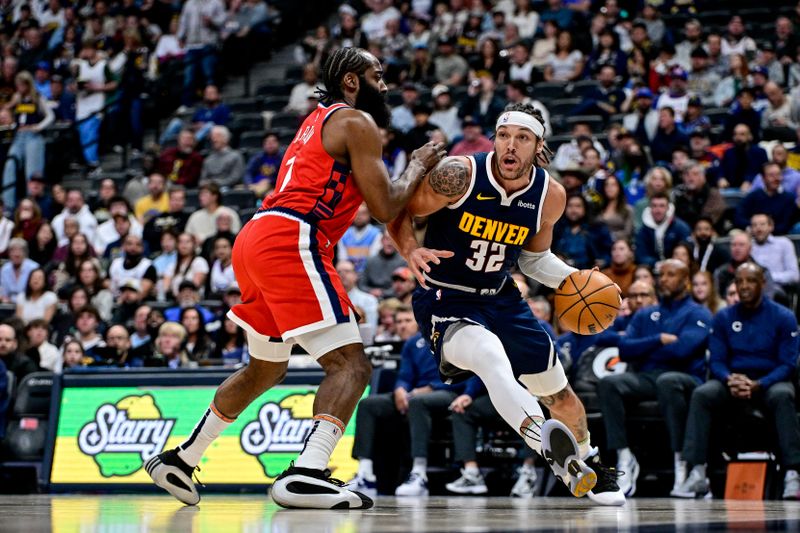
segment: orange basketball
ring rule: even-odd
[[[556,314],[562,327],[573,332],[584,335],[593,335],[601,332],[610,326],[616,318],[621,304],[621,296],[616,286],[606,275],[594,270],[580,270],[567,277],[557,289],[555,295],[555,306]]]

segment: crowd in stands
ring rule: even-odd
[[[411,151],[431,139],[445,142],[454,156],[491,150],[495,117],[510,103],[529,102],[543,111],[552,155],[549,171],[568,191],[565,214],[554,230],[553,251],[577,268],[598,268],[621,287],[624,300],[618,321],[602,335],[587,337],[560,330],[551,308],[552,292],[516,273],[517,286],[551,335],[574,386],[585,377],[580,359],[597,348],[615,347],[630,371],[594,381],[606,435],[597,445],[616,452],[623,490],[634,495],[640,466],[627,441],[625,407],[632,400],[658,400],[668,426],[674,460],[676,497],[707,493],[708,423],[736,399],[756,402],[776,423],[787,498],[800,498],[800,439],[794,397],[800,274],[795,244],[800,234],[800,38],[800,4],[774,2],[774,9],[739,1],[720,13],[715,2],[594,0],[367,0],[342,4],[333,23],[316,28],[296,45],[298,79],[282,95],[266,97],[275,107],[250,132],[221,94],[215,72],[219,57],[233,58],[274,14],[263,1],[188,0],[179,12],[160,2],[112,7],[98,0],[84,9],[62,7],[54,0],[39,10],[28,3],[10,13],[0,84],[0,133],[7,127],[10,144],[6,181],[24,168],[25,191],[3,190],[5,217],[0,220],[0,300],[15,307],[0,329],[0,363],[19,380],[37,369],[61,372],[84,366],[174,368],[248,362],[244,335],[224,314],[240,297],[231,268],[231,246],[247,215],[274,186],[284,149],[304,116],[317,105],[318,71],[332,50],[347,46],[363,46],[382,61],[392,124],[383,131],[384,161],[392,177],[402,174]],[[451,492],[481,494],[487,491],[474,451],[477,429],[498,419],[480,381],[448,387],[441,382],[409,308],[416,281],[386,234],[362,207],[338,246],[336,268],[360,317],[365,344],[403,343],[398,380],[392,392],[367,397],[358,412],[355,452],[362,480],[374,484],[375,433],[383,420],[407,421],[411,428],[413,469],[398,495],[425,494],[427,441],[432,420],[451,422],[462,476],[447,486]],[[64,188],[44,173],[42,130],[67,120],[77,128],[86,165],[97,167],[99,132],[132,137],[118,142],[143,151],[140,92],[176,60],[184,67],[180,110],[162,131],[156,147],[143,153],[140,176],[121,186],[98,171],[96,193]],[[532,497],[536,480],[532,457],[523,457],[513,495]],[[237,194],[245,194],[244,205],[231,203]]]

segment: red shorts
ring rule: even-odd
[[[234,244],[232,260],[235,275],[242,293],[242,302],[232,308],[233,319],[246,331],[270,338],[274,342],[290,342],[295,337],[324,328],[350,321],[350,301],[332,262],[333,244],[313,225],[303,220],[299,214],[274,208],[256,214],[239,233]]]

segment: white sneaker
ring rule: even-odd
[[[640,467],[634,455],[630,453],[630,458],[626,461],[618,461],[616,467],[617,472],[624,472],[624,475],[620,476],[617,482],[620,489],[626,497],[630,497],[634,495],[636,491],[636,484],[640,471]]]
[[[534,497],[535,484],[537,479],[537,475],[534,467],[526,465],[517,468],[518,478],[511,491],[511,497],[514,497],[524,499],[530,499]]]
[[[591,455],[585,460],[586,464],[596,473],[597,478],[597,482],[595,486],[588,494],[589,499],[598,505],[609,506],[623,506],[626,502],[626,498],[619,486],[618,481],[625,474],[613,468],[607,467],[603,465],[597,448],[594,448]]]
[[[156,485],[166,490],[180,501],[187,505],[196,505],[201,499],[192,477],[195,468],[188,465],[178,456],[177,449],[171,449],[151,458],[145,463],[144,468]]]
[[[366,495],[374,499],[377,497],[377,484],[375,479],[370,480],[360,474],[357,474],[344,486],[351,491],[356,491]]]
[[[343,482],[330,477],[330,470],[320,470],[298,467],[291,463],[289,468],[282,473],[275,481],[270,490],[270,494],[275,503],[286,508],[331,509],[370,509],[374,503],[372,499],[365,495],[347,488]]]
[[[787,470],[784,481],[784,489],[782,497],[785,500],[796,500],[800,499],[800,474],[794,470]]]
[[[464,469],[461,469],[461,477],[454,481],[446,484],[446,489],[451,492],[459,494],[486,494],[488,490],[483,477],[479,472],[476,474],[471,474]]]
[[[396,489],[395,496],[412,497],[417,497],[428,496],[429,492],[426,477],[417,473],[412,471],[410,474],[408,479]]]
[[[673,488],[670,494],[678,490],[680,486],[685,482],[686,478],[686,474],[688,466],[686,461],[682,460],[675,460],[675,468],[674,483]]]
[[[573,434],[564,424],[557,420],[549,419],[541,426],[541,434],[542,454],[555,474],[569,489],[574,496],[579,498],[584,496],[592,490],[597,483],[597,474],[581,459],[577,442]]]
[[[693,468],[689,474],[688,478],[678,487],[671,492],[671,496],[682,498],[701,498],[710,493],[710,483],[708,479],[695,468]]]

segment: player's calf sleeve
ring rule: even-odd
[[[208,447],[235,419],[227,418],[218,411],[212,401],[212,403],[194,429],[189,438],[185,442],[178,446],[178,456],[190,466],[194,467],[199,463],[202,456]]]
[[[334,450],[345,429],[345,425],[337,418],[331,415],[325,414],[319,414],[314,416],[314,424],[307,438],[302,451],[295,464],[298,467],[323,470],[327,467],[330,457]]]
[[[487,329],[472,324],[461,327],[445,340],[443,348],[443,355],[448,362],[460,368],[474,372],[483,382],[486,387],[493,405],[504,420],[521,435],[529,447],[541,455],[541,446],[540,427],[544,420],[542,409],[534,397],[515,379],[510,362],[499,338]]]

